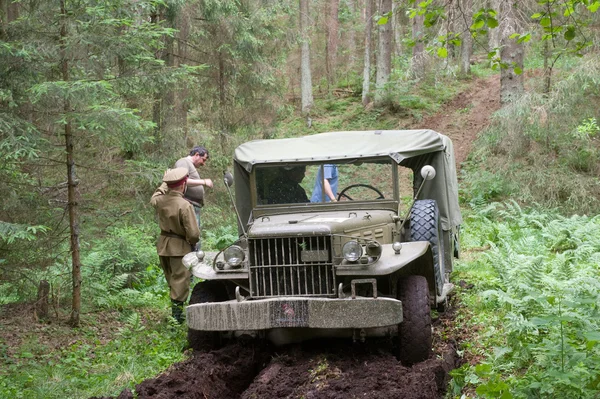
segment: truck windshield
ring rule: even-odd
[[[394,193],[393,169],[395,165],[388,159],[384,161],[369,162],[326,163],[305,165],[294,164],[273,166],[269,165],[256,165],[255,174],[258,205],[281,204],[326,203],[338,201],[377,201],[385,199],[393,199]]]

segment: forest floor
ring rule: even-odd
[[[279,348],[257,347],[250,344],[234,343],[212,352],[195,351],[189,360],[173,365],[168,371],[157,377],[138,384],[135,389],[138,398],[343,398],[413,398],[430,399],[443,397],[447,389],[450,371],[469,359],[457,356],[457,346],[468,332],[455,325],[454,318],[459,309],[451,300],[449,309],[434,319],[434,352],[428,360],[405,368],[394,356],[390,342],[370,340],[365,343],[354,343],[346,341],[316,341]],[[488,126],[492,113],[499,109],[499,75],[474,79],[468,90],[459,94],[437,113],[405,128],[427,128],[442,132],[452,139],[458,166],[465,161],[478,134]],[[118,398],[133,398],[132,393],[126,389]]]

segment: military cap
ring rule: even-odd
[[[168,169],[165,173],[163,177],[163,182],[167,184],[170,187],[174,187],[178,186],[182,184],[187,180],[188,174],[188,168],[179,167],[181,168]]]

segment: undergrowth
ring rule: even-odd
[[[69,272],[70,266],[67,261],[57,261],[53,266],[29,274],[32,281],[46,280],[50,283],[49,314],[47,318],[33,321],[29,306],[25,302],[15,309],[21,316],[2,316],[6,320],[12,320],[0,336],[0,398],[85,398],[93,396],[117,395],[125,388],[133,389],[135,385],[162,372],[172,363],[183,360],[186,341],[186,327],[175,324],[170,317],[170,303],[167,284],[159,266],[155,246],[154,227],[114,225],[95,241],[85,244],[86,251],[82,259],[82,302],[81,325],[76,329],[68,326],[70,298]],[[0,286],[0,293],[10,293],[13,299],[23,299],[26,293],[17,293],[9,284]],[[16,322],[15,317],[23,320]]]
[[[463,248],[469,258],[458,263],[454,277],[455,281],[469,281],[474,287],[458,292],[465,312],[460,312],[458,323],[467,333],[469,337],[462,345],[463,356],[472,360],[453,372],[452,393],[456,398],[464,391],[486,398],[594,398],[600,395],[600,290],[600,217],[576,216],[566,217],[554,212],[532,209],[522,209],[514,201],[502,204],[496,203],[469,211],[464,227]]]
[[[551,93],[547,95],[530,91],[517,101],[497,112],[489,129],[481,134],[469,159],[463,166],[463,198],[474,205],[507,198],[512,198],[522,203],[538,203],[547,208],[560,208],[567,213],[597,213],[600,208],[600,147],[598,121],[600,117],[598,111],[600,103],[600,60],[590,56],[558,78]]]
[[[105,315],[96,321],[94,314],[82,315],[82,325],[75,335],[67,326],[51,325],[36,328],[24,337],[21,345],[17,348],[8,348],[0,342],[0,398],[86,398],[94,396],[117,395],[125,388],[133,389],[136,384],[163,371],[174,362],[182,361],[186,356],[183,350],[186,338],[186,327],[164,322],[164,315],[151,307],[110,316]],[[50,342],[39,342],[40,335],[54,337]],[[61,337],[70,337],[68,342],[58,345],[55,341]]]

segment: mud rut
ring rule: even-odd
[[[245,399],[264,398],[415,398],[427,399],[443,397],[449,377],[448,372],[459,365],[454,340],[442,340],[438,332],[434,337],[435,350],[430,359],[407,368],[394,357],[392,343],[382,339],[368,341],[364,343],[354,343],[350,340],[320,340],[279,348],[263,346],[257,341],[235,342],[211,352],[196,351],[190,359],[173,365],[168,371],[154,379],[144,381],[135,387],[137,398],[241,398]],[[434,330],[447,331],[452,322],[454,312],[452,308],[435,320]],[[125,390],[117,398],[135,398],[131,391]]]
[[[245,399],[264,398],[414,398],[427,399],[442,398],[446,393],[450,371],[461,365],[455,348],[463,332],[453,323],[457,309],[451,305],[449,309],[434,320],[434,350],[430,358],[409,368],[402,365],[394,356],[392,343],[384,340],[369,340],[365,343],[354,343],[350,340],[316,341],[279,348],[264,346],[254,341],[230,343],[219,350],[208,352],[197,351],[186,361],[172,365],[170,369],[158,377],[144,381],[135,387],[136,397],[161,399],[178,398],[241,398]],[[468,91],[461,93],[438,113],[418,123],[398,128],[429,128],[446,134],[453,140],[457,165],[465,160],[476,137],[489,123],[490,115],[499,108],[499,78],[495,76],[487,79],[475,79]],[[129,390],[125,390],[117,398],[135,398]]]

